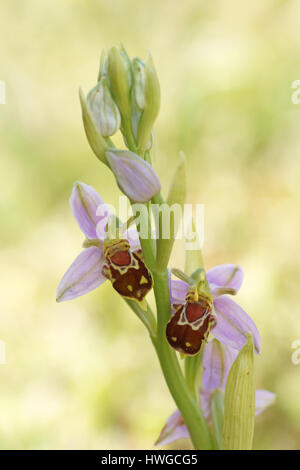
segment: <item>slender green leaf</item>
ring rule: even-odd
[[[249,333],[247,342],[240,352],[232,366],[228,376],[225,392],[225,406],[224,423],[222,439],[222,449],[227,450],[248,450],[252,448],[252,444],[254,431],[255,405],[254,365],[254,349],[252,335]]]

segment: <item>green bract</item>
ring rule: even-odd
[[[141,153],[146,149],[151,133],[153,125],[159,112],[160,106],[160,87],[158,79],[153,63],[150,54],[146,63],[145,72],[145,86],[144,106],[138,128],[138,132],[137,141],[138,149]]]
[[[87,104],[86,99],[81,89],[80,88],[79,93],[82,112],[82,116],[84,127],[88,141],[92,149],[96,155],[102,162],[106,163],[105,152],[107,149],[107,145],[104,139],[101,135],[96,126],[89,112]]]
[[[116,47],[112,47],[108,53],[108,59],[107,70],[111,92],[121,114],[123,120],[130,118],[130,91],[132,83],[131,68],[127,55],[123,51]]]
[[[254,429],[255,407],[254,361],[254,348],[252,336],[250,333],[247,341],[234,362],[228,375],[225,393],[225,405],[224,424],[222,438],[222,449],[227,450],[244,450],[251,449],[252,445]]]

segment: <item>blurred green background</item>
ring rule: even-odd
[[[91,0],[13,0],[0,5],[0,79],[6,81],[6,105],[0,105],[1,277],[0,339],[6,343],[6,365],[0,365],[0,447],[4,449],[75,448],[128,449],[151,448],[165,420],[174,409],[146,332],[121,299],[114,295],[108,283],[87,296],[61,304],[55,304],[55,290],[59,280],[80,249],[82,237],[69,208],[68,199],[75,179],[93,185],[107,202],[116,203],[118,195],[112,175],[94,157],[84,136],[78,97],[79,84],[86,92],[95,84],[101,48],[123,42],[131,56],[145,56],[147,48],[151,50],[161,82],[162,106],[156,125],[156,168],[166,189],[179,151],[184,150],[188,159],[188,202],[205,204],[205,239],[204,250],[206,266],[229,262],[242,265],[246,275],[238,300],[256,321],[262,337],[262,353],[257,359],[257,386],[277,393],[277,403],[257,419],[254,448],[300,449],[300,365],[293,365],[291,343],[300,338],[299,285],[300,107],[291,103],[292,82],[300,78],[299,1],[257,0],[245,3],[237,0],[190,0],[186,2],[162,1],[114,0],[110,2]],[[171,264],[183,269],[182,245],[178,242]],[[189,441],[180,441],[172,448],[189,448]]]

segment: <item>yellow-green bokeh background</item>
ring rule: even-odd
[[[146,333],[122,300],[114,295],[108,283],[93,293],[68,303],[55,304],[55,292],[58,281],[80,249],[82,236],[70,212],[68,200],[74,179],[93,185],[107,202],[116,203],[118,195],[112,175],[94,157],[86,141],[82,126],[78,97],[78,85],[87,91],[95,84],[100,49],[123,41],[130,55],[145,56],[147,48],[151,50],[160,77],[162,92],[162,109],[156,125],[156,167],[164,186],[168,184],[179,150],[184,150],[188,160],[188,203],[205,203],[205,261],[207,267],[226,262],[238,263],[245,269],[245,281],[238,300],[256,321],[262,337],[262,354],[256,359],[258,387],[275,391],[278,403],[257,419],[254,448],[300,449],[300,367],[291,363],[291,343],[300,337],[299,284],[300,107],[291,103],[292,82],[300,78],[299,1],[270,0],[246,2],[227,0],[150,1],[130,0],[41,0],[1,2],[0,79],[6,81],[7,103],[0,106],[1,238],[1,262],[0,339],[6,343],[7,364],[0,366],[0,448],[31,448],[151,448],[164,421],[174,408]],[[183,268],[183,253],[178,243],[171,264]],[[188,447],[188,441],[181,441],[178,448]]]

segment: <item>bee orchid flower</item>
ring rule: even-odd
[[[94,188],[83,183],[75,183],[70,200],[71,209],[80,228],[86,237],[84,245],[86,248],[78,255],[61,280],[57,289],[57,302],[70,300],[94,290],[109,279],[116,291],[124,297],[141,302],[152,286],[152,280],[151,275],[143,262],[137,232],[133,229],[126,229],[120,239],[107,239],[106,229],[111,214],[107,206]]]
[[[211,423],[212,397],[216,391],[224,392],[229,371],[239,351],[221,343],[214,338],[205,345],[202,361],[203,372],[202,383],[202,387],[199,391],[201,407],[205,418],[208,423]],[[157,440],[155,445],[166,445],[177,440],[190,437],[180,412],[177,409],[168,419]],[[255,415],[257,416],[275,401],[275,394],[266,390],[257,390],[255,397]]]
[[[187,282],[183,280],[170,280],[171,304],[175,312],[167,327],[167,338],[172,347],[186,354],[194,355],[199,351],[202,343],[207,337],[210,332],[221,342],[235,349],[240,350],[246,342],[248,332],[252,334],[256,353],[260,352],[261,341],[259,333],[254,322],[240,306],[230,298],[228,294],[235,295],[241,286],[243,279],[243,270],[238,266],[231,264],[223,264],[210,269],[206,274],[209,292],[204,296],[199,295],[193,291]]]

